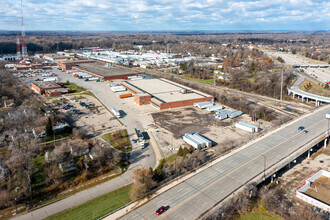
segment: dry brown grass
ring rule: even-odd
[[[305,190],[305,194],[306,194],[317,199],[322,201],[328,204],[330,204],[330,178],[328,177],[322,176],[319,178],[311,184],[310,188],[306,191]]]
[[[300,89],[304,91],[318,95],[329,97],[330,97],[330,90],[325,89],[324,87],[315,83],[308,79],[304,79],[306,80],[300,85]]]

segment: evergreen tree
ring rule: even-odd
[[[52,126],[52,122],[50,117],[48,117],[48,121],[46,127],[46,132],[47,136],[51,136],[53,133]]]
[[[177,156],[183,156],[183,150],[181,146],[180,146],[179,150],[177,152]]]

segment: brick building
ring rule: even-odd
[[[146,79],[144,80],[130,81],[126,81],[121,84],[134,94],[134,101],[139,105],[143,105],[150,104],[156,108],[161,110],[188,106],[192,106],[195,102],[209,101],[214,102],[214,97],[196,90],[190,88],[173,82],[165,79]]]
[[[123,79],[124,79],[129,76],[136,76],[138,72],[135,70],[130,68],[119,66],[112,66],[107,67],[104,63],[94,62],[92,63],[81,63],[77,65],[72,67],[72,69],[82,72],[84,72],[100,78],[106,81],[108,80]]]
[[[72,70],[73,67],[80,64],[85,63],[93,63],[96,61],[92,60],[78,60],[76,61],[61,61],[60,66],[62,70]]]

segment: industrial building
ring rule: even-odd
[[[100,78],[104,80],[125,79],[127,77],[131,76],[135,76],[138,74],[135,70],[119,66],[108,66],[102,63],[93,62],[93,63],[88,62],[90,63],[83,62],[85,63],[80,63],[75,66],[72,66],[72,69],[87,73]]]
[[[173,82],[165,79],[142,79],[144,80],[128,81],[122,82],[122,85],[126,87],[129,91],[133,93],[135,102],[139,105],[143,105],[150,104],[159,110],[175,108],[179,107],[192,106],[197,102],[204,102],[202,101],[213,102],[215,97],[209,95],[182,85]]]
[[[60,66],[62,70],[72,70],[73,67],[83,63],[93,63],[96,61],[92,60],[79,60],[75,61],[61,61]]]
[[[31,86],[33,90],[40,94],[44,93],[49,96],[58,96],[62,94],[69,93],[71,89],[67,88],[62,88],[61,86],[54,82],[50,81],[35,81],[31,83]]]

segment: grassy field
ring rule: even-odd
[[[62,133],[64,134],[59,134],[55,135],[55,141],[60,139],[65,138],[70,136],[70,133]],[[54,136],[48,136],[41,138],[41,141],[44,142],[54,141]]]
[[[132,149],[127,131],[126,129],[122,130],[121,130],[109,133],[103,135],[102,138],[109,143],[115,148],[124,152],[125,152],[126,149],[125,148],[127,145],[127,152],[130,152]]]
[[[60,100],[56,99],[51,102],[55,105],[58,103],[62,103],[68,101],[66,100]]]
[[[250,212],[245,215],[239,217],[238,220],[281,220],[281,218],[280,218],[266,210],[262,204],[259,207]]]
[[[88,99],[86,97],[82,96],[73,96],[75,97],[71,98],[71,100],[77,100],[78,101],[84,99]]]
[[[108,213],[117,209],[131,201],[130,196],[131,185],[129,185],[99,197],[77,206],[61,212],[46,218],[46,220],[74,219],[84,220],[91,219],[96,219]]]
[[[178,157],[177,154],[173,154],[165,158],[166,163],[168,164],[172,164],[176,159]]]
[[[45,157],[43,156],[32,159],[34,163],[33,167],[32,182],[32,190],[36,192],[41,192],[46,190],[47,189],[46,180],[46,175],[44,171],[44,161]]]
[[[70,83],[64,83],[65,87],[70,88],[72,94],[73,93],[77,93],[85,91],[86,90],[82,88],[73,83],[69,82]]]
[[[304,79],[306,80],[300,85],[300,89],[307,92],[314,94],[323,96],[328,97],[330,97],[330,90],[325,89],[324,87],[317,84],[308,79]]]
[[[182,78],[187,79],[194,81],[195,81],[208,84],[213,84],[214,83],[214,79],[200,79],[192,78],[184,76],[181,76]]]

